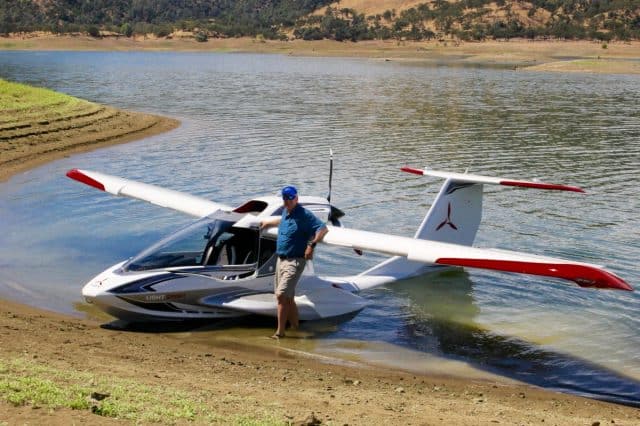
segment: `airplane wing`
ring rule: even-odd
[[[77,169],[73,169],[66,172],[68,177],[90,186],[117,196],[123,196],[148,202],[163,207],[169,208],[197,217],[204,217],[218,210],[232,210],[232,207],[210,201],[203,198],[156,186],[117,177],[97,172]]]
[[[633,291],[632,287],[621,278],[597,265],[566,260],[557,258],[538,256],[512,251],[473,247],[412,238],[332,226],[328,225],[329,231],[321,241],[326,244],[396,256],[402,256],[410,260],[430,264],[467,267],[559,278],[572,281],[582,287],[606,288]],[[277,237],[277,228],[271,227],[264,231],[273,238]]]

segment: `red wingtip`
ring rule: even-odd
[[[502,271],[553,277],[565,279],[572,281],[582,287],[588,287],[616,289],[629,291],[633,291],[633,288],[621,278],[612,273],[602,269],[587,265],[575,264],[557,264],[517,261],[485,259],[447,258],[436,259],[436,263],[446,265],[481,268]]]
[[[412,167],[403,166],[405,167],[401,167],[401,171],[402,171],[418,175],[424,175],[423,171],[419,169],[411,168]]]
[[[552,190],[560,190],[585,193],[585,191],[581,188],[572,186],[557,184],[544,183],[521,181],[516,181],[504,180],[499,182],[501,185],[522,187],[543,189]]]
[[[70,178],[103,191],[105,191],[105,188],[103,184],[82,173],[82,172],[77,169],[70,169],[65,175]]]

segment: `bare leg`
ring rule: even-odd
[[[276,332],[273,337],[280,337],[284,336],[285,332],[286,322],[288,317],[290,313],[290,304],[289,304],[286,296],[282,295],[277,295],[277,321],[278,323]]]
[[[293,330],[297,330],[299,326],[299,314],[297,306],[295,300],[295,298],[290,298],[290,299],[289,322],[292,329]]]

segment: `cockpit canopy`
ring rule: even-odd
[[[255,269],[261,269],[275,254],[275,241],[261,237],[257,227],[246,227],[248,216],[257,213],[271,205],[269,198],[253,200],[232,211],[219,210],[205,217],[162,240],[135,256],[124,264],[121,270],[124,272],[197,267],[218,269],[241,265]],[[339,226],[337,219],[344,213],[321,199],[316,197],[306,197],[299,203],[324,221],[329,220]],[[273,198],[280,205],[272,211],[271,215],[278,216],[282,213],[281,199]]]
[[[136,271],[197,266],[206,267],[223,267],[231,265],[249,265],[258,263],[258,256],[261,243],[257,229],[233,226],[245,215],[231,212],[219,211],[190,225],[155,244],[134,257],[123,265],[123,271]],[[263,240],[261,264],[274,254],[274,241]]]

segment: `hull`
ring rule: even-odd
[[[277,306],[273,290],[273,274],[260,276],[256,273],[243,278],[198,270],[184,271],[123,272],[122,262],[106,270],[87,283],[82,291],[85,300],[118,319],[131,322],[175,321],[234,318],[253,314],[273,317],[277,316]],[[358,289],[352,282],[335,278],[324,278],[305,273],[298,284],[296,300],[301,320],[315,320],[342,316],[357,313],[367,305],[367,301],[353,293]]]

